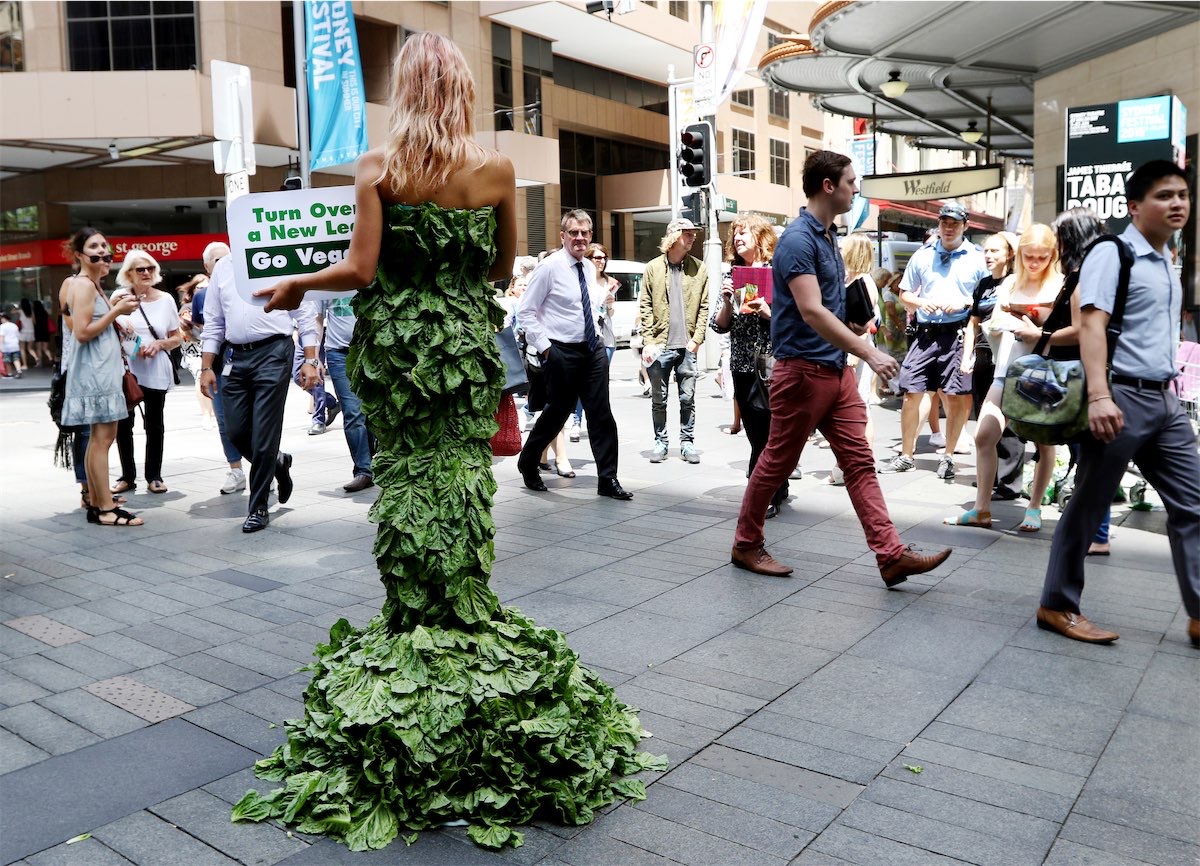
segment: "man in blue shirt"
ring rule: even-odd
[[[1082,439],[1076,489],[1056,527],[1037,618],[1038,627],[1087,643],[1112,643],[1120,636],[1090,623],[1080,612],[1086,550],[1131,459],[1164,501],[1173,564],[1189,621],[1187,632],[1192,645],[1200,648],[1200,464],[1194,431],[1170,384],[1177,374],[1175,363],[1183,293],[1166,242],[1187,223],[1191,204],[1185,172],[1170,161],[1156,160],[1139,167],[1130,177],[1125,189],[1132,221],[1120,237],[1133,255],[1123,326],[1107,371],[1107,328],[1114,306],[1120,263],[1117,247],[1109,242],[1096,247],[1083,262],[1079,283],[1081,312],[1080,351],[1086,374],[1091,436]]]
[[[909,309],[916,308],[916,334],[900,371],[899,384],[904,396],[901,418],[902,451],[881,470],[887,474],[915,469],[914,453],[917,434],[922,425],[921,408],[924,393],[938,391],[947,410],[946,450],[937,468],[937,476],[950,482],[956,476],[952,456],[972,406],[972,374],[962,372],[964,329],[968,322],[974,291],[979,281],[990,274],[982,252],[973,244],[964,242],[967,215],[965,207],[948,201],[939,211],[938,240],[914,253],[905,270],[899,298]]]
[[[876,475],[872,450],[866,439],[866,411],[853,370],[846,366],[847,351],[862,359],[885,380],[895,376],[898,365],[891,356],[859,338],[866,328],[846,325],[845,268],[832,230],[835,216],[849,211],[858,185],[849,157],[829,151],[816,151],[805,160],[802,183],[808,204],[782,234],[773,258],[774,296],[771,324],[774,364],[769,387],[771,422],[767,445],[750,476],[739,515],[731,560],[734,565],[763,575],[785,576],[793,570],[777,561],[765,550],[763,528],[770,499],[797,464],[807,438],[818,428],[830,445],[845,477],[845,484],[887,588],[904,582],[908,576],[933,570],[951,554],[949,548],[931,556],[920,555],[902,542],[888,513]]]

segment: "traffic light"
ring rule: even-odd
[[[680,136],[679,172],[685,186],[690,187],[701,187],[710,185],[712,178],[713,134],[710,124],[701,122],[688,125]]]
[[[680,216],[689,219],[696,225],[701,225],[703,221],[700,192],[695,192],[682,197],[681,203],[682,205]]]

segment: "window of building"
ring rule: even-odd
[[[780,92],[769,90],[768,109],[769,117],[786,120],[790,118],[790,94],[786,91]],[[786,41],[776,33],[768,31],[768,50]]]
[[[689,17],[688,10],[688,3],[684,0],[669,0],[668,5],[668,11],[670,15],[686,21]]]
[[[731,97],[732,104],[752,109],[754,106],[754,91],[749,89],[737,90],[732,92]]]
[[[493,67],[493,99],[495,118],[495,129],[500,130],[514,130],[513,111],[514,106],[511,28],[493,22],[491,26]]]
[[[770,169],[771,183],[786,186],[790,185],[790,142],[770,138]]]
[[[7,0],[0,2],[0,72],[15,72],[23,71],[23,29],[21,13],[21,3]]]
[[[146,70],[169,70],[195,68],[197,61],[196,3],[192,2],[165,2],[145,0],[141,2],[119,2],[70,0],[65,4],[67,22],[70,69],[75,71]]]
[[[542,77],[554,78],[554,68],[551,42],[529,33],[522,33],[524,107],[519,113],[519,120],[515,122],[516,128],[529,134],[542,135]]]
[[[751,180],[755,179],[755,134],[751,132],[734,128],[732,132],[732,149],[733,175],[743,177]]]
[[[613,71],[563,57],[558,55],[554,60],[555,84],[559,86],[609,99],[662,114],[668,114],[667,99],[667,88]]]

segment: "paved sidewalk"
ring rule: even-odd
[[[650,405],[632,381],[632,356],[617,355],[613,401],[621,433],[621,483],[636,494],[631,504],[598,498],[587,440],[571,448],[577,479],[544,475],[550,494],[524,491],[512,457],[497,462],[495,589],[504,601],[569,634],[570,644],[641,710],[650,750],[670,756],[669,772],[650,775],[646,801],[616,805],[584,829],[537,823],[519,849],[490,854],[471,845],[460,827],[422,834],[416,844],[362,854],[272,825],[232,825],[229,806],[258,782],[249,767],[282,740],[281,722],[298,715],[306,675],[294,673],[340,616],[362,625],[382,604],[366,514],[376,491],[345,495],[351,464],[338,421],[322,436],[308,437],[304,394],[291,391],[283,447],[295,455],[296,492],[263,533],[242,535],[246,495],[219,496],[224,469],[215,432],[203,431],[190,387],[167,398],[166,495],[131,495],[147,526],[118,530],[87,525],[70,474],[51,466],[53,434],[42,391],[0,393],[0,437],[6,469],[0,506],[0,864],[467,864],[763,866],[774,864],[1186,864],[1200,860],[1200,654],[1188,645],[1161,514],[1116,507],[1113,557],[1090,563],[1085,612],[1123,635],[1111,648],[1079,644],[1035,629],[1033,619],[1056,514],[1048,508],[1040,535],[1017,534],[1020,505],[996,504],[996,531],[943,527],[940,520],[972,499],[972,457],[960,458],[956,484],[934,478],[935,455],[925,447],[917,471],[881,479],[902,537],[927,549],[953,544],[955,554],[935,572],[886,592],[844,490],[825,485],[831,452],[810,447],[791,504],[767,528],[770,552],[797,569],[789,579],[762,578],[730,567],[729,551],[749,453],[745,437],[721,434],[732,413],[709,376],[697,387],[699,466],[681,462],[675,442],[667,463],[650,465]],[[899,430],[895,409],[875,408],[881,458]]]

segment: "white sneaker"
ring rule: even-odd
[[[246,486],[246,478],[243,470],[239,469],[231,469],[228,473],[224,483],[220,489],[220,494],[232,494],[244,490]]]
[[[308,435],[320,435],[325,433],[327,429],[327,425],[319,420],[314,420],[311,425],[308,431]]]
[[[936,448],[944,448],[946,444],[946,439],[943,432],[939,431],[930,435],[929,444]]]
[[[580,425],[572,423],[569,428],[569,442],[576,443],[580,442],[581,434]]]

